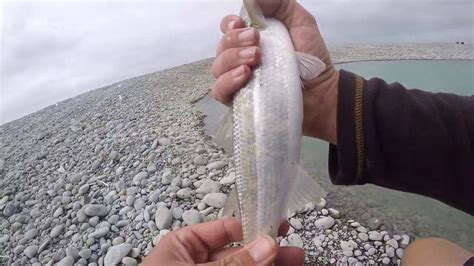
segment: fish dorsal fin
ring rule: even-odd
[[[287,204],[288,210],[288,214],[293,213],[300,209],[306,204],[310,202],[318,202],[327,195],[326,191],[317,183],[315,179],[310,176],[299,164],[298,167],[298,174],[293,188],[289,195],[289,200]]]
[[[228,196],[226,204],[224,206],[222,213],[222,217],[233,217],[240,218],[240,204],[239,204],[237,188],[235,185],[230,192]]]
[[[240,15],[242,19],[243,19],[247,26],[254,27],[258,29],[262,29],[266,27],[266,21],[261,9],[258,4],[256,0],[243,0],[243,7],[242,7]]]
[[[218,146],[223,147],[226,153],[227,154],[232,155],[233,153],[233,115],[232,108],[230,108],[224,116],[220,122],[220,123],[214,135],[214,141]]]
[[[317,57],[312,55],[300,52],[296,52],[296,53],[298,64],[300,75],[303,80],[310,80],[315,78],[319,76],[326,68],[326,64]]]

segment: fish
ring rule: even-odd
[[[274,18],[265,17],[255,0],[244,0],[241,15],[247,26],[255,27],[260,33],[260,46],[262,53],[261,63],[252,70],[252,76],[246,85],[237,92],[233,99],[230,113],[226,115],[216,135],[216,143],[226,143],[232,137],[236,184],[235,188],[231,191],[223,211],[223,216],[239,216],[242,222],[243,244],[249,244],[262,234],[267,235],[275,239],[280,225],[291,214],[309,202],[318,201],[327,194],[319,185],[299,164],[299,158],[301,146],[303,115],[302,79],[313,79],[325,70],[326,66],[320,59],[314,56],[295,51],[289,32],[282,22]]]

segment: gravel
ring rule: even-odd
[[[13,265],[74,265],[113,265],[119,263],[135,265],[170,231],[182,226],[216,219],[236,178],[231,158],[206,135],[203,123],[204,115],[194,107],[194,103],[206,95],[214,79],[209,75],[210,59],[119,82],[66,100],[12,122],[0,126],[0,245],[1,255],[10,257]],[[303,210],[290,219],[291,227],[288,237],[278,238],[280,245],[292,245],[305,248],[306,262],[331,263],[350,261],[340,246],[341,241],[353,241],[358,245],[351,250],[352,255],[362,253],[355,260],[362,263],[397,263],[414,235],[409,231],[380,233],[385,229],[381,219],[373,215],[371,222],[352,221],[329,200],[307,204]],[[357,60],[360,54],[336,50],[333,55],[335,62]],[[361,46],[379,59],[392,48],[377,49]],[[455,58],[460,57],[467,58],[472,54],[461,51],[450,53],[441,44],[439,49]],[[371,231],[365,233],[350,224],[355,222]],[[385,243],[381,242],[384,235],[390,235]]]

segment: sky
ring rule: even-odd
[[[214,56],[217,43],[222,36],[219,30],[219,22],[226,14],[239,13],[241,0],[190,0],[114,1],[97,0],[55,1],[0,0],[0,124],[14,120],[57,102],[118,81]],[[298,1],[315,16],[328,46],[355,43],[403,43],[450,42],[462,41],[474,43],[474,0],[303,0]]]

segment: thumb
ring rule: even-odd
[[[216,261],[205,264],[206,266],[239,265],[271,265],[276,257],[277,250],[275,241],[271,237],[264,235],[260,236],[254,241],[247,246],[234,253],[228,255]]]

